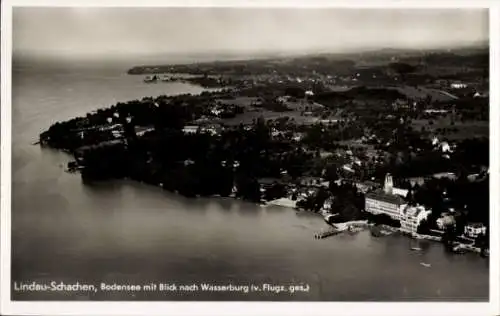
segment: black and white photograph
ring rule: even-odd
[[[2,80],[8,80],[9,100],[2,103],[2,145],[2,181],[2,213],[2,221],[9,220],[9,261],[8,300],[14,303],[47,302],[324,302],[490,303],[491,294],[490,263],[491,234],[499,234],[490,217],[490,19],[489,7],[412,7],[184,6],[60,6],[17,6],[11,0],[9,74],[2,68]],[[4,125],[9,124],[9,143],[5,144]]]

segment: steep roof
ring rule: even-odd
[[[474,228],[481,228],[485,227],[485,225],[481,223],[468,223],[466,226]]]
[[[395,187],[391,190],[393,190],[393,194],[396,195],[403,196],[401,197],[406,197],[408,194],[409,190],[405,189],[397,188]]]

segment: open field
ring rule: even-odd
[[[428,88],[421,86],[414,87],[410,86],[399,86],[397,87],[388,87],[388,89],[394,89],[405,95],[410,98],[415,99],[426,99],[429,95],[432,101],[449,101],[458,99],[459,98],[445,91],[431,88]]]
[[[451,115],[430,120],[412,120],[412,127],[418,131],[425,127],[426,130],[450,139],[462,139],[476,137],[489,137],[489,121],[468,121],[464,122],[456,121],[452,126]],[[433,125],[429,125],[429,121],[433,121]]]
[[[251,124],[254,119],[256,120],[262,116],[267,120],[272,119],[276,119],[282,117],[289,117],[290,119],[294,119],[297,124],[311,124],[315,123],[318,119],[317,117],[307,116],[302,116],[300,111],[274,112],[265,110],[261,110],[253,112],[246,112],[233,118],[220,120],[220,122],[229,125],[237,125],[241,123],[245,125],[246,124]]]
[[[244,107],[251,107],[251,105],[257,102],[259,98],[255,97],[249,97],[241,96],[233,99],[216,99],[216,102],[220,102],[221,104],[228,105],[232,105],[232,104]]]

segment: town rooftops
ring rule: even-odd
[[[404,200],[399,196],[385,193],[383,190],[377,190],[373,192],[371,192],[366,194],[365,198],[389,203],[394,204],[400,205],[404,204]]]

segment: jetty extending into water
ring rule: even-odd
[[[346,232],[356,233],[369,227],[369,225],[367,221],[349,221],[351,222],[339,223],[335,224],[329,229],[315,234],[314,237],[316,239],[323,239],[332,236],[337,235],[341,233]]]
[[[319,232],[321,233],[316,233],[314,236],[315,239],[323,239],[332,236],[337,235],[348,230],[349,227],[347,226],[341,226],[333,225],[333,227],[325,231]]]
[[[337,235],[343,232],[345,230],[341,230],[332,228],[332,229],[318,233],[317,232],[314,236],[315,239],[323,239],[332,236]]]

